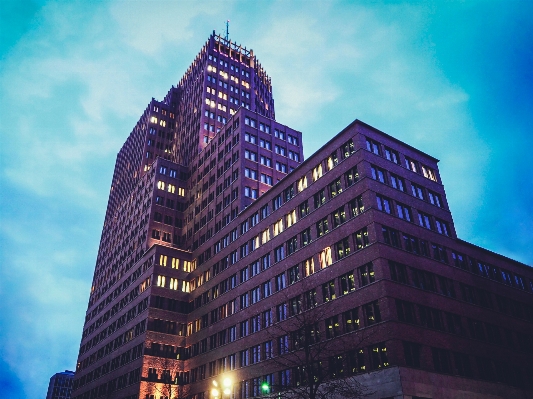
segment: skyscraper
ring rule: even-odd
[[[304,162],[301,133],[276,122],[270,80],[251,51],[213,34],[176,87],[171,88],[162,103],[153,99],[118,154],[78,359],[73,398],[155,398],[175,397],[208,398],[213,379],[232,378],[231,395],[236,398],[260,396],[262,383],[277,392],[305,384],[304,364],[283,365],[281,360],[302,350],[301,329],[316,342],[334,343],[318,362],[320,372],[332,379],[353,376],[365,382],[377,397],[452,397],[462,391],[480,398],[489,393],[502,397],[519,397],[531,388],[531,369],[523,366],[532,353],[533,275],[531,268],[458,239],[438,169],[438,160],[356,119]],[[317,314],[312,326],[287,328],[303,314]]]

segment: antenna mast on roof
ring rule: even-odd
[[[226,25],[225,40],[228,41],[229,39],[229,24],[230,20],[229,19],[226,21]]]

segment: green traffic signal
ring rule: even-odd
[[[263,392],[268,392],[270,387],[269,388],[269,384],[267,382],[263,382],[265,383],[262,383],[261,387]]]

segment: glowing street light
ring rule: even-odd
[[[220,384],[215,380],[212,381],[213,385],[213,387],[210,392],[213,399],[222,399],[225,395],[229,398],[231,397],[233,382],[231,378],[227,377],[225,377]]]
[[[265,394],[269,393],[270,389],[270,387],[268,383],[268,381],[267,383],[266,381],[262,383],[261,388],[263,394]]]

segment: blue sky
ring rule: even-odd
[[[162,99],[171,85],[176,84],[213,29],[223,31],[225,19],[230,19],[230,38],[254,50],[272,79],[278,121],[303,132],[305,155],[311,154],[356,117],[440,159],[440,169],[459,237],[522,262],[533,265],[533,192],[531,155],[533,150],[533,2],[513,0],[424,2],[350,1],[218,1],[212,2],[148,1],[0,1],[0,246],[0,343],[0,389],[4,398],[45,397],[49,377],[57,371],[74,369],[116,154],[151,98]]]

